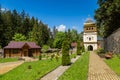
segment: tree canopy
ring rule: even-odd
[[[62,44],[65,38],[65,33],[63,32],[57,32],[57,33],[55,37],[54,43],[53,44],[55,48],[62,48]]]
[[[120,19],[119,21],[120,17],[120,0],[98,0],[98,4],[99,6],[97,10],[95,12],[95,16],[94,16],[96,20],[96,23],[98,28],[98,32],[101,36],[106,37],[107,37],[114,31],[120,27]]]
[[[15,40],[20,41],[24,40],[23,37],[27,39],[24,39],[28,41],[33,41],[37,43],[38,45],[43,46],[41,45],[45,44],[49,45],[50,43],[48,44],[49,39],[51,39],[50,35],[51,36],[53,36],[49,33],[51,33],[50,29],[47,25],[40,21],[37,20],[39,19],[32,17],[31,19],[28,14],[27,15],[23,9],[23,11],[18,13],[16,10],[11,11],[9,10],[2,11],[1,9],[1,5],[0,7],[0,35],[1,33],[0,40],[0,46],[4,47],[5,46],[12,40]]]
[[[6,10],[2,11],[0,5],[0,45],[2,48],[6,46],[9,42],[13,40],[18,41],[31,41],[35,42],[42,47],[43,45],[47,45],[51,47],[60,48],[62,48],[62,44],[65,38],[66,39],[70,42],[69,43],[74,41],[81,40],[82,36],[81,38],[77,31],[78,30],[72,29],[73,30],[68,29],[68,31],[64,32],[59,32],[55,26],[54,25],[53,29],[50,29],[47,24],[46,24],[41,21],[40,21],[36,18],[33,17],[35,16],[30,17],[29,14],[27,14],[24,10],[21,12],[17,12],[17,10],[15,10],[15,9],[11,11],[12,10]]]
[[[15,41],[26,41],[26,37],[24,35],[17,33],[16,33],[12,39]]]

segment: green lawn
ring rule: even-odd
[[[115,56],[111,59],[105,59],[105,62],[109,65],[112,70],[114,70],[120,77],[120,58],[118,56],[114,55]]]
[[[46,60],[44,60],[32,62],[27,62],[14,69],[7,73],[2,75],[0,75],[0,80],[33,80],[40,79],[40,77],[44,75],[60,65],[61,64],[61,60],[57,61],[55,60],[57,59],[53,59],[52,61],[48,59]],[[32,69],[28,69],[28,65],[32,65],[31,66]]]
[[[0,63],[2,63],[9,62],[18,61],[18,58],[0,58]]]
[[[59,80],[87,80],[88,67],[89,59],[89,54],[87,51],[85,54],[81,55],[81,57],[72,65],[71,66],[62,76],[60,76]]]

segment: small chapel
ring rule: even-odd
[[[97,37],[97,29],[94,22],[89,18],[88,18],[86,22],[84,24],[84,28],[83,39],[85,50],[91,51],[96,50],[97,50],[98,46]]]

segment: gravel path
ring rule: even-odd
[[[120,80],[120,77],[117,76],[116,73],[111,70],[107,65],[98,55],[93,52],[90,52],[89,65],[89,71],[88,76],[88,80]]]
[[[39,80],[57,80],[59,77],[60,76],[71,66],[60,66],[54,70],[46,75]],[[76,58],[71,59],[72,64],[73,63],[81,56],[77,56]]]
[[[17,62],[12,62],[0,63],[0,74],[3,74],[9,71],[22,64],[23,63],[25,62],[23,61],[15,61]]]

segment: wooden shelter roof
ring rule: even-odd
[[[35,44],[37,43],[33,42],[25,42],[19,41],[21,42],[12,41],[5,47],[4,48],[4,49],[11,48],[21,48],[26,44],[31,48],[42,48],[39,46]]]

